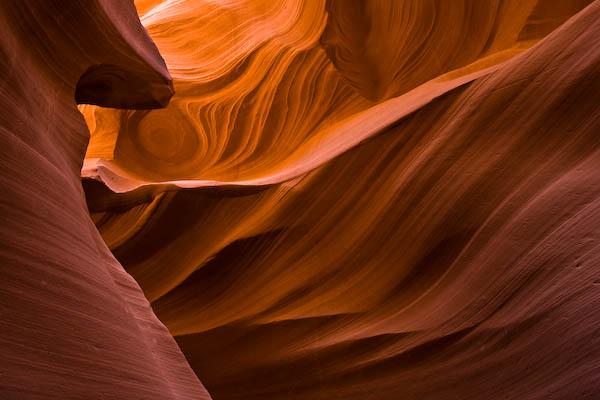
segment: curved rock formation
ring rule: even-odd
[[[490,2],[460,1],[461,6],[449,8],[448,2],[430,1],[255,1],[249,0],[218,4],[211,1],[187,1],[141,2],[149,11],[141,18],[169,64],[178,93],[167,109],[150,113],[84,108],[83,112],[94,133],[86,158],[84,176],[101,180],[113,191],[126,192],[140,187],[174,185],[178,187],[260,185],[280,182],[302,174],[324,161],[314,152],[327,152],[334,147],[336,155],[379,130],[386,122],[373,121],[372,114],[391,122],[458,85],[462,85],[530,46],[591,1],[564,2],[555,0]],[[387,107],[373,108],[376,99],[397,102],[403,94],[402,110],[382,111]],[[340,138],[338,132],[355,138]],[[460,26],[464,31],[455,32],[454,26]],[[357,133],[351,136],[349,126]]]
[[[163,106],[171,94],[168,73],[141,28],[128,25],[132,10],[97,0],[97,9],[74,15],[77,21],[91,18],[91,26],[73,40],[47,41],[70,31],[67,16],[35,25],[61,27],[31,36],[31,27],[13,21],[35,21],[59,0],[32,7],[0,6],[8,25],[2,48],[12,63],[5,69],[1,102],[11,107],[1,122],[10,151],[2,154],[2,179],[11,192],[1,211],[10,219],[1,241],[8,268],[0,302],[8,331],[9,395],[23,389],[33,375],[29,398],[44,398],[40,391],[70,386],[64,397],[83,398],[82,389],[108,387],[106,398],[204,398],[208,396],[130,278],[101,241],[130,273],[215,400],[418,399],[595,399],[600,391],[600,51],[600,0],[279,0],[137,0],[141,20],[168,65],[176,94],[165,109],[135,109]],[[79,106],[92,135],[84,161],[85,129],[72,100],[96,104]],[[80,167],[88,209],[102,239],[89,221],[75,174]],[[19,347],[44,342],[39,353],[18,353]],[[28,147],[10,144],[32,132]],[[75,48],[49,52],[49,42]],[[46,338],[55,331],[61,334],[57,347]],[[91,37],[110,37],[110,46],[105,47]],[[42,113],[44,104],[52,104],[58,112]],[[36,109],[36,118],[14,117]],[[35,367],[30,377],[23,372],[25,363]],[[130,110],[105,109],[96,105],[126,107]],[[18,319],[20,315],[33,316],[31,324]],[[62,368],[43,371],[52,362]]]
[[[343,75],[365,97],[376,99],[387,98],[401,94],[443,73],[478,61],[477,65],[496,63],[511,56],[539,40],[591,1],[521,0],[493,0],[483,1],[461,0],[451,2],[436,0],[406,0],[400,1],[378,0],[328,0],[327,7],[330,20],[321,40],[333,62]]]
[[[83,172],[92,216],[109,247],[137,281],[215,399],[504,399],[591,399],[600,391],[598,326],[599,193],[600,1],[464,1],[453,3],[433,1],[223,2],[164,1],[148,8],[142,19],[169,65],[177,92],[168,109],[148,112],[82,108],[93,134]]]
[[[53,0],[36,1],[21,0],[0,2],[0,181],[2,189],[0,213],[0,398],[8,399],[209,399],[208,395],[187,363],[167,329],[156,318],[138,286],[111,254],[89,218],[80,181],[80,173],[89,133],[74,101],[110,106],[129,107],[150,107],[166,105],[172,95],[171,79],[162,59],[137,18],[133,3],[119,0],[99,0],[80,2]]]
[[[288,2],[286,8],[258,8],[258,2],[244,2],[227,7],[204,2],[196,9],[165,1],[142,18],[172,69],[178,93],[168,110],[148,113],[84,109],[94,133],[84,174],[100,180],[116,195],[91,180],[86,183],[93,217],[110,247],[139,283],[215,398],[453,398],[592,398],[598,390],[597,295],[598,155],[598,1],[567,21],[590,2],[526,2],[464,2],[462,9],[445,9],[443,2],[331,2],[324,4]],[[195,53],[190,30],[215,38]],[[222,38],[235,38],[239,47],[224,53]],[[222,30],[226,20],[238,21],[231,32]],[[415,22],[390,26],[400,18]],[[189,15],[208,15],[206,23]],[[467,42],[474,32],[487,32]]]

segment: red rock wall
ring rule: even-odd
[[[593,399],[599,391],[598,292],[599,179],[600,3],[547,1],[382,1],[194,2],[163,2],[141,17],[170,67],[177,93],[167,109],[147,113],[83,109],[93,133],[84,171],[93,218],[112,251],[141,285],[158,316],[175,337],[195,370],[215,399]]]
[[[146,36],[129,3],[96,0],[85,5],[53,0],[0,3],[1,64],[0,175],[3,191],[0,213],[0,398],[209,399],[201,381],[215,400],[416,399],[597,399],[600,384],[600,0],[397,0],[138,0],[136,4]]]
[[[171,79],[162,59],[137,19],[133,3],[118,1],[79,1],[0,1],[0,188],[0,399],[209,399],[208,395],[164,326],[155,316],[138,285],[111,254],[90,219],[80,181],[80,172],[89,135],[84,119],[76,107],[75,99],[110,106],[144,107],[166,104],[172,94]]]

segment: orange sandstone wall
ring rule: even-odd
[[[110,248],[136,280],[215,399],[592,399],[600,390],[599,294],[600,133],[600,1],[245,1],[158,1],[142,10],[142,21],[162,53],[173,77],[176,94],[167,109],[152,111],[116,111],[87,107],[82,110],[93,132],[83,171],[92,217]]]
[[[79,1],[0,1],[0,183],[0,399],[210,399],[222,400],[597,399],[600,384],[600,0],[137,0],[136,4],[114,0]]]

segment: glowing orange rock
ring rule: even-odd
[[[194,368],[215,398],[232,399],[591,398],[600,388],[595,369],[600,355],[597,340],[597,286],[600,214],[599,68],[600,2],[493,2],[390,1],[268,2],[247,2],[163,2],[142,17],[173,73],[177,94],[168,109],[148,112],[126,112],[84,108],[87,121],[94,129],[84,173],[91,215],[114,254],[141,285],[160,319],[167,325]]]

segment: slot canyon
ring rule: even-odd
[[[600,0],[54,0],[0,0],[0,400],[166,400],[595,400],[600,398]]]

